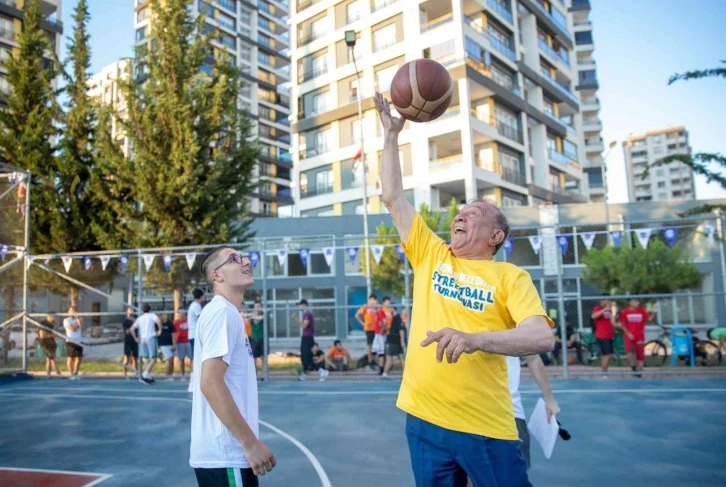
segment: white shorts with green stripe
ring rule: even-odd
[[[152,337],[144,340],[141,340],[139,346],[139,358],[158,358],[158,349],[156,337]]]

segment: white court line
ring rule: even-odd
[[[42,397],[48,399],[55,397],[72,398],[76,399],[81,398],[106,399],[138,400],[147,401],[159,401],[192,402],[192,400],[187,398],[174,398],[154,397],[132,396],[91,395],[69,394],[40,394],[8,393],[4,393],[3,396],[26,397]],[[265,421],[259,420],[259,423],[291,442],[295,446],[301,451],[312,465],[316,472],[320,480],[323,487],[333,487],[327,475],[322,466],[313,453],[294,437]],[[83,487],[88,487],[96,484],[89,484]]]
[[[27,472],[48,473],[52,473],[74,475],[80,475],[95,476],[100,477],[93,481],[84,485],[83,487],[92,487],[112,477],[114,475],[110,474],[91,472],[81,472],[57,470],[39,469],[4,467],[0,467],[0,470],[9,471]]]

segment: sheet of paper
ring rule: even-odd
[[[559,427],[557,423],[556,418],[552,418],[550,423],[547,422],[547,416],[544,399],[540,398],[537,403],[528,423],[528,428],[531,434],[542,447],[545,456],[548,460],[550,458],[558,435]]]

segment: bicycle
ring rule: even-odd
[[[646,357],[651,357],[651,361],[656,365],[661,367],[665,365],[669,355],[669,351],[672,351],[670,336],[670,330],[661,324],[657,324],[661,331],[657,338],[646,342],[644,347]],[[721,348],[710,340],[704,340],[697,337],[694,330],[691,330],[694,350],[694,355],[697,363],[699,363],[703,366],[714,366],[721,365],[722,359]],[[683,360],[688,360],[688,356],[678,356],[677,358]]]
[[[601,356],[597,341],[592,333],[581,333],[582,340],[584,361],[589,365],[598,360],[601,359]],[[618,346],[614,342],[614,349],[611,358],[610,364],[617,367],[620,366],[624,357],[621,353]],[[622,345],[622,340],[619,341]]]

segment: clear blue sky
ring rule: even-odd
[[[669,87],[666,81],[672,73],[693,69],[715,67],[719,59],[726,59],[726,49],[717,47],[723,42],[723,26],[726,22],[726,0],[591,0],[592,7],[591,18],[594,24],[595,53],[600,87],[599,94],[605,141],[621,141],[630,134],[680,124],[687,126],[694,151],[726,153],[726,79],[680,82]],[[132,0],[94,0],[89,2],[92,17],[90,27],[92,50],[92,73],[106,65],[132,54],[134,10]],[[627,201],[622,149],[619,144],[608,156],[611,202]],[[705,178],[696,178],[697,198],[726,197],[726,192],[714,184],[706,185]],[[63,18],[66,35],[71,33],[74,0],[68,0],[63,3]]]

